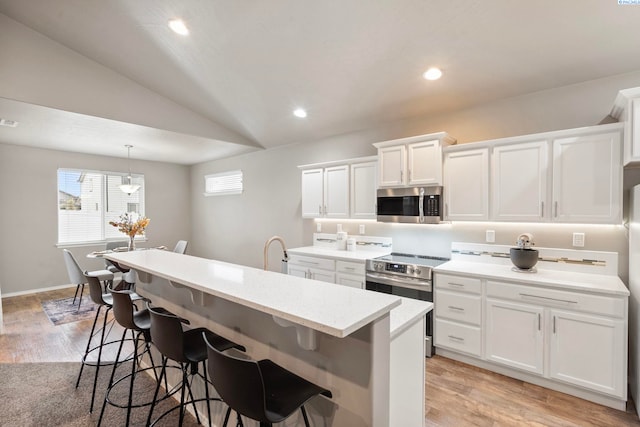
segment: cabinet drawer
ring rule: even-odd
[[[340,285],[362,289],[364,289],[365,279],[365,275],[357,275],[342,273],[336,273],[335,283]]]
[[[480,325],[481,319],[481,297],[478,295],[471,295],[451,292],[446,290],[436,289],[434,303],[435,311],[436,318],[445,318],[468,323],[476,325]]]
[[[440,347],[447,348],[463,352],[472,355],[481,356],[481,328],[474,326],[464,325],[441,319],[436,319],[435,324],[435,346]]]
[[[336,263],[336,272],[341,273],[353,274],[357,274],[364,275],[365,273],[365,264],[361,263],[342,261],[338,260]]]
[[[291,264],[297,264],[297,265],[320,269],[335,271],[335,261],[332,259],[313,257],[304,256],[296,255],[291,255],[288,262]]]
[[[446,274],[436,273],[434,277],[435,285],[435,289],[448,289],[460,292],[465,292],[477,294],[481,294],[481,280],[477,278],[450,275]]]
[[[626,313],[626,298],[587,294],[583,293],[544,288],[542,287],[521,285],[505,282],[487,281],[487,296],[502,298],[544,306],[568,309],[574,311],[579,311],[620,318],[624,318]]]

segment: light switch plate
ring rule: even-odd
[[[486,230],[486,242],[489,243],[494,243],[495,241],[495,230]]]
[[[585,245],[585,233],[575,232],[573,234],[573,246],[576,247],[584,247]]]
[[[319,221],[317,224],[316,222],[316,232],[321,232],[322,230],[322,225]]]
[[[359,227],[359,234],[364,235],[365,233],[365,226],[364,224],[360,224]]]

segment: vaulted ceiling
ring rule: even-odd
[[[257,149],[312,141],[408,119],[462,109],[482,103],[640,69],[640,6],[622,6],[615,0],[454,1],[446,0],[278,0],[260,1],[238,0],[0,0],[0,46],[13,54],[0,57],[0,117],[21,122],[17,128],[0,128],[0,142],[23,144],[117,156],[126,155],[123,144],[133,143],[132,157],[191,164]],[[178,36],[166,24],[175,17],[185,20],[191,34]],[[445,75],[438,81],[423,80],[422,73],[431,66],[440,67]],[[309,116],[301,120],[291,113],[298,106],[306,109]],[[63,70],[64,59],[73,57],[73,68]],[[44,87],[49,77],[58,91]],[[68,95],[60,96],[62,86]]]

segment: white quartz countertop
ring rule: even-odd
[[[287,253],[295,255],[312,256],[337,259],[340,260],[358,262],[363,262],[366,260],[390,254],[392,249],[388,248],[381,248],[377,249],[371,248],[364,249],[358,248],[354,251],[339,250],[331,248],[315,246],[308,246],[289,249],[288,248]]]
[[[433,309],[433,303],[415,299],[400,297],[402,303],[391,311],[390,320],[390,327],[391,339],[393,339],[414,323],[418,319],[424,316]]]
[[[619,277],[612,275],[581,273],[543,269],[538,267],[537,273],[526,273],[513,271],[511,265],[502,265],[477,262],[470,262],[453,260],[445,263],[435,268],[434,273],[449,273],[491,279],[497,279],[529,285],[533,285],[604,294],[627,296],[631,294]]]
[[[379,318],[401,304],[400,297],[327,283],[239,265],[160,250],[137,251],[107,254],[105,258],[158,277],[170,280],[195,290],[231,301],[324,333],[338,337],[344,337]]]

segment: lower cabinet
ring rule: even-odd
[[[434,285],[435,347],[491,363],[480,365],[491,369],[492,364],[509,368],[515,377],[519,371],[545,380],[547,385],[572,386],[577,390],[586,390],[625,402],[627,395],[627,297],[579,292],[557,288],[552,288],[436,273]],[[477,295],[451,290],[469,288],[469,280],[477,280],[481,285]],[[481,316],[476,316],[475,297],[483,311]]]
[[[299,277],[313,279],[341,285],[363,289],[365,288],[365,267],[364,262],[354,262],[338,260],[327,258],[305,256],[295,255],[291,255],[288,263],[288,274]]]

